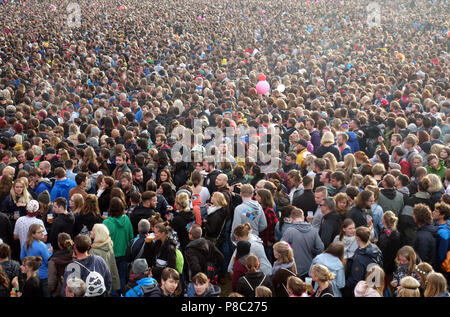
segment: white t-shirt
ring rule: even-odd
[[[20,243],[20,247],[22,248],[24,243],[26,242],[26,240],[29,228],[31,225],[36,223],[42,225],[44,228],[44,235],[47,235],[43,221],[34,217],[22,216],[17,220],[15,225],[13,234],[19,236]]]
[[[201,200],[202,200],[201,207],[205,207],[207,203],[207,202],[210,198],[210,194],[208,189],[206,187],[202,187],[200,194]]]

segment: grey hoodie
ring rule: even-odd
[[[324,245],[318,233],[318,230],[309,223],[305,222],[299,222],[301,223],[296,223],[287,229],[282,238],[282,240],[290,244],[293,250],[298,274],[301,276],[307,274],[311,265],[313,258],[319,254],[324,250]]]
[[[250,253],[254,255],[259,259],[260,263],[260,271],[269,276],[272,274],[272,267],[266,256],[262,240],[257,236],[250,234],[248,241],[251,244],[250,249]],[[236,250],[235,250],[231,258],[231,260],[228,266],[228,272],[233,272],[234,261],[232,260],[235,258],[236,254]]]
[[[236,207],[234,213],[234,217],[231,230],[231,241],[235,242],[234,233],[233,235],[234,230],[238,225],[243,224],[249,222],[252,228],[252,234],[259,236],[259,233],[267,228],[267,221],[261,206],[257,201],[249,199],[250,200],[244,200],[243,203]]]

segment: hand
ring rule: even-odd
[[[391,284],[392,287],[396,288],[397,286],[398,285],[396,281],[392,281]]]
[[[18,288],[19,286],[18,280],[18,276],[15,276],[11,282],[11,284],[13,287],[14,288]]]
[[[27,205],[24,203],[17,203],[16,205],[19,207],[24,207]]]
[[[166,216],[166,220],[171,221],[172,219],[172,214],[170,213],[169,212]]]

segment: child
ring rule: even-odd
[[[289,294],[289,297],[309,297],[307,293],[307,287],[306,283],[299,278],[295,276],[290,276],[287,280],[287,290]]]
[[[272,297],[272,292],[268,287],[262,286],[258,286],[255,290],[255,297]]]
[[[28,256],[22,259],[21,272],[26,276],[26,280],[24,284],[21,293],[18,289],[19,285],[18,281],[18,277],[15,277],[12,282],[12,286],[16,291],[17,297],[43,297],[43,293],[40,284],[40,280],[37,273],[42,263],[42,258],[39,256]]]
[[[415,252],[413,248],[409,246],[403,246],[397,253],[395,261],[396,265],[396,269],[393,274],[393,279],[390,285],[395,289],[400,285],[400,281],[406,276],[410,276],[419,281],[419,277],[416,271],[416,265],[417,257]]]

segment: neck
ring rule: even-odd
[[[443,225],[447,223],[447,220],[441,219],[440,220],[439,219],[437,223],[439,224],[437,225]],[[1,259],[0,261],[1,263]]]
[[[329,283],[328,281],[324,282],[318,281],[320,282],[317,282],[319,290],[322,291],[328,287]]]
[[[27,272],[27,280],[37,275],[36,272],[37,271],[31,271]]]
[[[78,254],[76,256],[77,260],[82,260],[88,257],[89,255],[87,252],[86,253]]]

